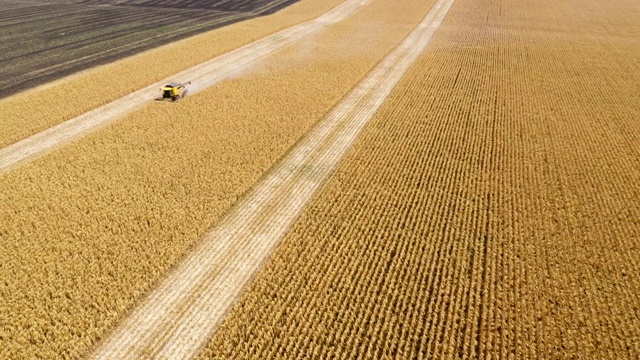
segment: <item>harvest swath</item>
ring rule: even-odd
[[[36,0],[28,2],[13,0],[0,0],[0,21],[2,48],[0,55],[0,76],[1,98],[33,86],[42,84],[80,70],[108,62],[192,35],[253,17],[272,13],[293,3],[298,0],[193,1],[181,0],[168,2],[164,1],[67,0],[53,1]],[[125,79],[115,79],[111,87],[117,87]]]

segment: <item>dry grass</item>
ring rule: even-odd
[[[2,250],[0,254],[0,358],[40,357],[79,357],[140,300],[141,296],[163,276],[216,220],[367,72],[411,30],[428,8],[416,0],[399,6],[394,2],[378,0],[343,22],[326,29],[301,45],[285,49],[250,73],[194,95],[177,104],[151,104],[136,111],[125,118],[45,157],[17,168],[0,178],[0,214]]]
[[[430,46],[362,136],[347,158],[250,286],[204,352],[201,358],[404,358],[582,358],[635,359],[640,358],[640,222],[639,186],[640,90],[637,84],[640,28],[640,8],[636,1],[537,1],[457,0]]]
[[[328,1],[304,1],[294,4],[274,15],[248,20],[173,43],[109,64],[85,71],[24,92],[0,101],[0,147],[3,147],[126,95],[134,91],[219,55],[283,29],[316,17],[343,2],[342,0],[330,0]],[[175,79],[182,82],[187,79]]]

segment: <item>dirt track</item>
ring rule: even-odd
[[[189,90],[191,94],[203,89],[244,70],[256,61],[289,44],[313,33],[331,24],[341,21],[368,3],[368,0],[350,0],[320,17],[284,30],[230,52],[137,91],[131,94],[25,139],[0,150],[0,174],[4,173],[13,166],[30,158],[35,157],[73,140],[98,127],[113,121],[157,96],[158,88],[164,84],[175,80],[182,81],[192,80],[194,83]]]
[[[364,79],[301,144],[294,149],[269,177],[256,187],[198,247],[95,352],[94,359],[151,357],[156,358],[189,358],[195,355],[264,260],[278,243],[287,230],[342,158],[358,135],[379,108],[401,77],[426,46],[452,5],[454,0],[440,0],[433,8],[415,30]]]

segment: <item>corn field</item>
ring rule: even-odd
[[[639,87],[627,74],[637,68],[638,47],[629,46],[630,37],[611,39],[611,44],[585,40],[582,31],[598,16],[603,23],[594,36],[607,30],[628,36],[638,33],[638,8],[626,17],[614,7],[631,3],[567,2],[506,3],[489,1],[458,1],[429,48],[404,79],[336,173],[286,237],[214,337],[201,358],[546,358],[636,358],[640,355],[638,253],[640,207],[637,203]]]
[[[1,347],[3,356],[77,357],[86,351],[140,299],[247,190],[319,119],[387,52],[391,50],[421,18],[414,5],[383,12],[386,5],[382,2],[316,37],[317,47],[310,48],[303,44],[283,50],[257,68],[184,100],[177,105],[153,103],[129,114],[125,118],[48,155],[13,170],[1,177],[3,242],[22,245],[8,247],[1,254],[6,285],[2,294],[5,310],[0,315],[7,330]],[[376,51],[360,39],[363,33],[374,41]],[[428,5],[419,5],[426,12]]]
[[[121,119],[0,176],[0,358],[77,358],[90,356],[202,242],[204,236],[226,220],[277,167],[347,99],[403,40],[438,8],[452,4],[437,31],[316,194],[266,255],[247,254],[258,268],[199,351],[199,359],[385,358],[636,359],[640,356],[640,153],[638,144],[640,137],[640,4],[632,0],[404,1],[372,0],[351,16],[263,59],[244,72],[173,104],[147,103]],[[159,62],[160,55],[196,49],[183,69],[295,23],[316,17],[340,3],[307,0],[267,17],[239,23],[55,82],[85,90],[71,96],[66,106],[54,100],[46,85],[0,101],[0,111],[10,119],[0,123],[0,146],[5,146],[179,71]],[[111,73],[132,79],[127,89],[91,95],[110,80]],[[308,165],[304,175],[312,178],[318,169]],[[150,350],[143,358],[162,357]]]

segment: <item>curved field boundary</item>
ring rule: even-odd
[[[446,15],[454,0],[439,0],[414,31],[371,72],[273,171],[270,175],[251,192],[199,245],[98,348],[91,356],[96,359],[175,358],[189,358],[196,355],[249,281],[339,162],[400,79],[426,46]]]
[[[329,25],[342,21],[362,7],[368,4],[370,0],[349,0],[317,18],[281,31],[249,44],[167,78],[105,105],[69,120],[11,145],[0,150],[0,174],[5,173],[13,166],[23,161],[43,154],[61,145],[69,142],[98,127],[113,121],[140,106],[151,101],[159,95],[158,88],[167,83],[176,80],[180,81],[197,80],[197,84],[190,88],[191,93],[213,85],[244,70],[258,60],[289,44],[315,32]]]

